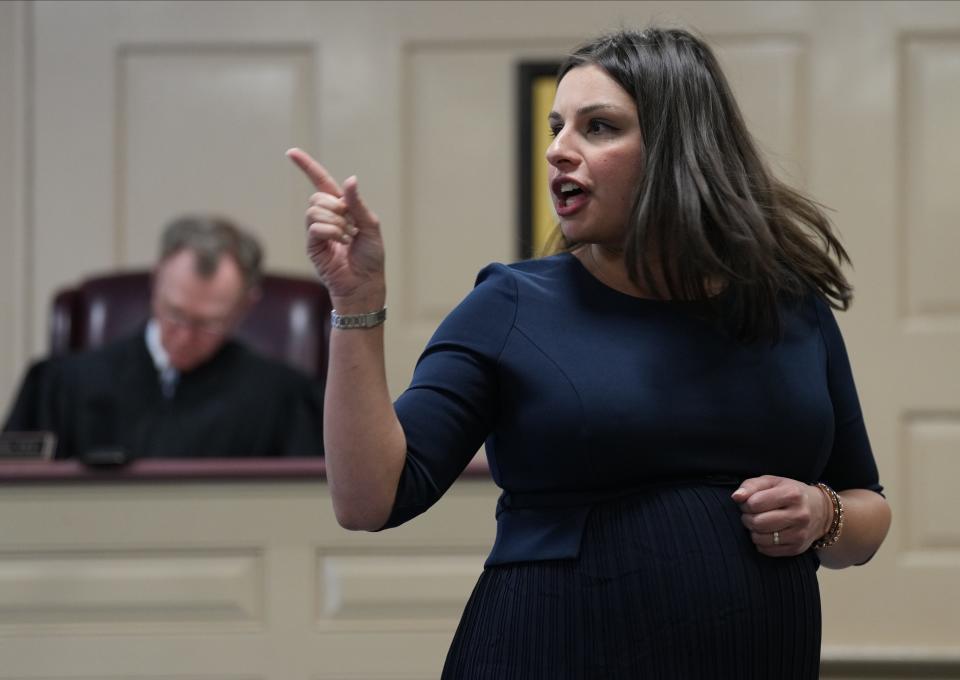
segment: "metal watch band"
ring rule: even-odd
[[[387,307],[384,307],[378,311],[362,314],[340,315],[335,309],[331,311],[331,327],[339,329],[365,329],[374,328],[383,324],[386,318]]]

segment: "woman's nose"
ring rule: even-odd
[[[568,134],[561,129],[547,148],[546,159],[550,165],[558,168],[563,167],[574,167],[579,164],[580,157]]]

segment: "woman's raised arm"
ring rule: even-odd
[[[385,372],[383,325],[367,328],[331,328],[324,406],[324,441],[328,481],[337,519],[343,527],[355,530],[376,530],[383,526],[391,512],[406,453],[406,440],[389,395]],[[315,187],[306,212],[307,252],[339,315],[361,315],[381,311],[385,306],[384,248],[378,219],[360,199],[356,177],[349,177],[341,187],[320,164],[300,149],[291,149],[286,154],[304,173]]]

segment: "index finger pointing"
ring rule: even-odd
[[[286,152],[287,157],[291,159],[307,176],[317,190],[326,193],[331,194],[338,197],[342,197],[342,190],[329,173],[316,161],[309,154],[298,148],[292,148]]]

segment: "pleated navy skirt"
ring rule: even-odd
[[[791,558],[771,558],[758,553],[740,519],[740,510],[730,498],[733,488],[714,486],[690,486],[649,490],[595,507],[589,516],[578,559],[517,563],[486,568],[474,589],[452,643],[443,672],[443,679],[532,680],[651,678],[768,680],[814,679],[818,678],[821,632],[820,600],[816,572],[820,562],[813,551]]]

